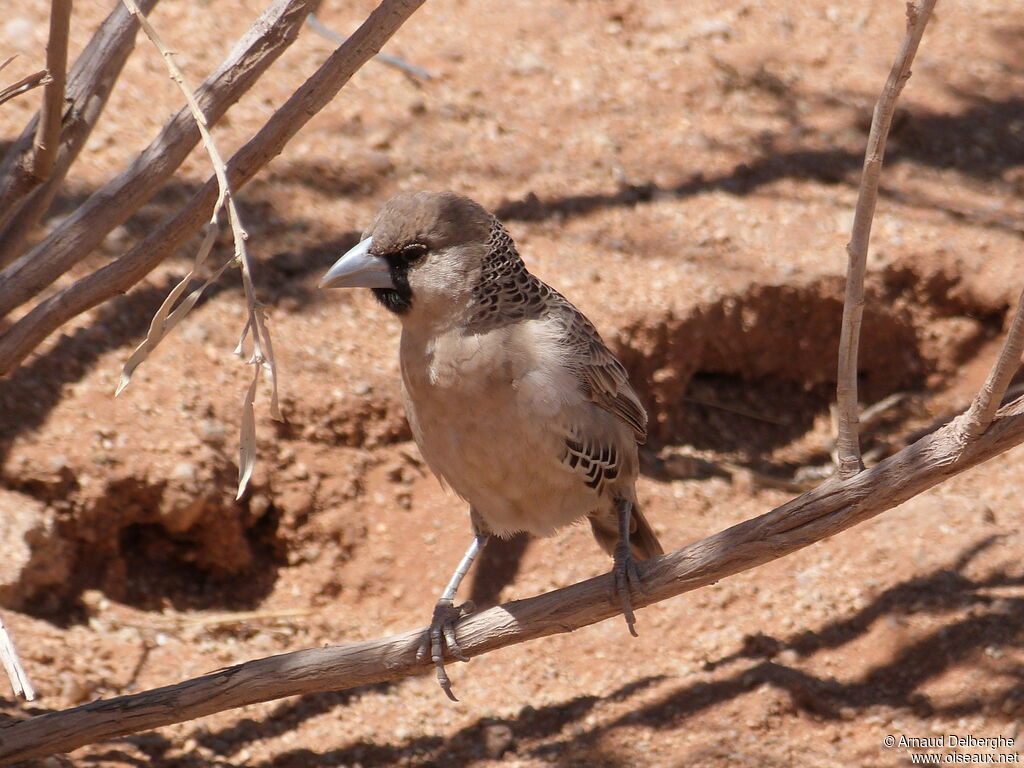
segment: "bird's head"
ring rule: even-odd
[[[474,201],[450,192],[400,193],[387,202],[379,212],[359,243],[343,255],[328,271],[319,284],[319,288],[356,287],[371,288],[379,301],[389,310],[407,319],[415,315],[423,319],[448,315],[470,304],[475,286],[479,281],[494,217]]]

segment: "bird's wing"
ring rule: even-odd
[[[564,325],[565,340],[570,352],[570,367],[577,375],[581,389],[587,398],[600,407],[616,416],[632,428],[637,443],[645,443],[647,434],[647,414],[630,384],[624,367],[605,345],[593,324],[577,309],[557,293]]]

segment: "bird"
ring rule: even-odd
[[[647,415],[622,366],[587,317],[559,292],[529,272],[508,231],[498,219],[475,201],[450,191],[402,192],[384,203],[360,241],[333,264],[319,283],[320,288],[370,288],[380,304],[401,322],[399,357],[404,405],[412,433],[426,464],[440,480],[468,503],[473,539],[434,608],[431,623],[416,655],[421,662],[429,651],[440,686],[456,702],[444,664],[445,647],[456,660],[468,661],[458,643],[454,624],[473,607],[454,603],[459,585],[490,536],[507,537],[522,531],[542,537],[585,517],[597,542],[613,559],[611,598],[619,602],[631,635],[637,636],[629,588],[644,590],[636,562],[664,553],[657,536],[638,506],[635,486],[639,470],[638,447],[647,437]]]

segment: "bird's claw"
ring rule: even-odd
[[[462,651],[455,634],[455,624],[459,619],[476,609],[471,600],[456,607],[450,599],[442,598],[435,606],[430,626],[417,651],[417,661],[422,661],[429,651],[431,659],[435,666],[438,683],[451,701],[459,701],[452,692],[451,682],[446,673],[444,662],[445,645],[453,658],[467,663],[469,659]]]
[[[632,606],[631,595],[631,589],[635,587],[639,593],[646,593],[646,588],[640,576],[638,567],[628,546],[622,547],[617,547],[614,556],[614,565],[612,571],[612,590],[613,602],[618,602],[622,609],[630,635],[639,637],[635,627],[635,617]]]

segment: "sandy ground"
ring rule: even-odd
[[[285,651],[381,636],[422,625],[470,535],[465,508],[425,471],[403,417],[397,389],[397,324],[366,295],[316,292],[317,279],[395,191],[451,187],[502,215],[531,268],[579,304],[622,358],[652,417],[639,498],[666,545],[673,549],[773,508],[797,492],[779,489],[827,463],[845,254],[869,114],[904,29],[902,2],[810,3],[516,2],[434,0],[423,7],[387,48],[433,74],[426,84],[371,63],[241,195],[261,297],[268,305],[279,362],[285,423],[267,419],[267,392],[258,398],[260,459],[249,495],[234,502],[239,407],[250,373],[231,353],[245,318],[238,276],[228,273],[114,400],[118,370],[190,257],[183,251],[126,296],[80,318],[0,384],[0,496],[6,515],[0,602],[41,698],[32,705],[1,699],[10,719],[176,682],[226,665]],[[618,619],[451,666],[460,703],[448,704],[429,675],[372,687],[262,704],[82,749],[68,756],[78,766],[792,766],[907,765],[915,751],[1020,757],[1024,685],[1020,450],[1002,456],[854,529],[784,559],[641,611],[636,641]],[[1024,9],[1009,1],[939,4],[895,119],[872,243],[860,378],[866,404],[900,395],[865,431],[864,446],[876,459],[965,405],[986,373],[1017,292],[1024,199]],[[112,176],[150,141],[179,102],[155,52],[140,44],[45,229]],[[577,526],[544,541],[515,540],[491,549],[467,590],[482,607],[563,586],[608,570],[609,561]],[[261,9],[258,3],[162,1],[152,16],[195,83],[211,70]],[[308,31],[215,131],[225,154],[240,145],[328,54],[332,44]],[[71,280],[127,249],[207,178],[209,164],[196,150],[171,184],[64,280]],[[0,54],[20,52],[4,82],[42,67],[48,3],[23,0],[0,28]],[[1014,739],[1013,747],[887,748],[885,736],[950,740],[949,735]],[[0,109],[0,141],[11,141],[38,104],[38,92]],[[372,8],[364,1],[323,7],[321,20],[344,34]],[[78,3],[73,20],[72,53],[81,49],[101,17],[94,4]]]

